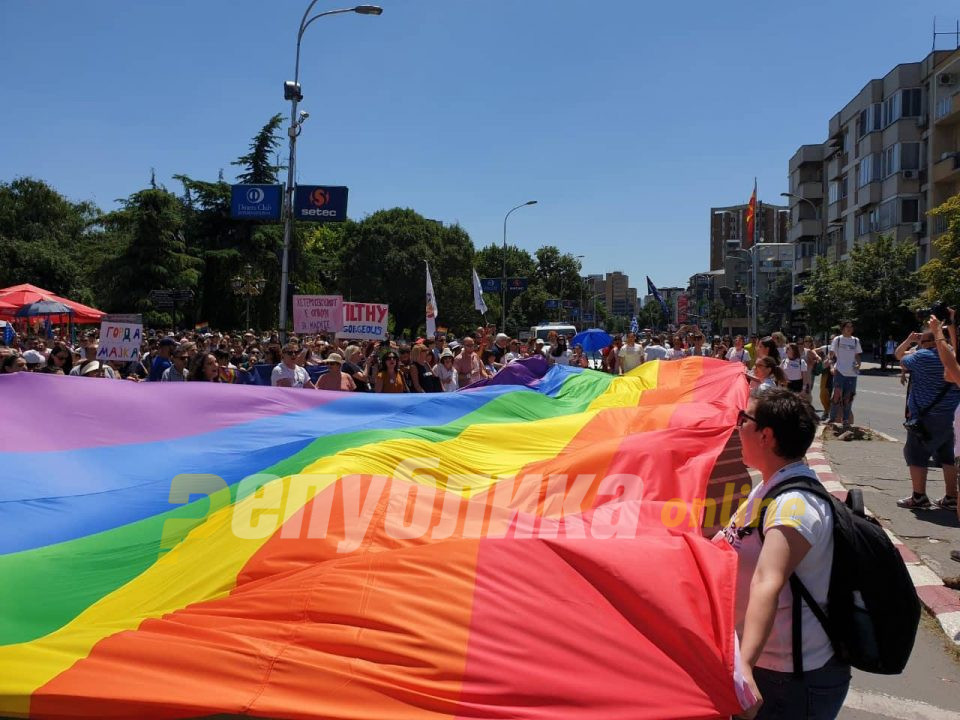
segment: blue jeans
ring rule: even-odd
[[[856,392],[857,376],[845,376],[838,372],[833,378],[833,394],[830,412],[830,422],[836,422],[839,414],[843,424],[851,424],[853,419],[852,408],[853,398]]]
[[[805,672],[801,678],[795,678],[792,673],[776,672],[758,667],[754,668],[754,678],[763,698],[763,702],[756,720],[834,720],[840,711],[849,687],[851,676],[850,667],[833,659],[821,668]]]

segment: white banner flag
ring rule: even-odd
[[[485,314],[487,311],[487,307],[482,295],[482,290],[480,280],[474,267],[473,272],[473,286],[475,307],[480,313]]]
[[[438,314],[438,305],[435,296],[428,262],[426,262],[426,333],[428,337],[433,338],[436,334],[436,318]]]

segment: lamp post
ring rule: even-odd
[[[235,294],[245,296],[246,300],[246,321],[245,330],[250,329],[250,306],[251,298],[261,294],[266,284],[266,280],[261,277],[254,277],[252,265],[246,263],[243,275],[232,278],[231,283],[232,289]]]
[[[508,211],[504,218],[503,229],[503,246],[502,269],[501,302],[502,307],[501,326],[501,332],[506,333],[506,284],[507,280],[506,273],[507,230],[507,220],[513,212],[523,207],[537,204],[538,200],[530,200],[515,207]]]
[[[305,111],[297,115],[298,104],[303,98],[299,81],[299,68],[301,41],[306,28],[317,19],[327,16],[348,13],[367,15],[380,15],[383,11],[381,7],[370,5],[359,5],[354,7],[325,11],[309,17],[317,0],[312,0],[306,10],[300,23],[297,37],[294,80],[284,82],[284,99],[291,101],[291,123],[288,129],[289,149],[287,180],[285,192],[285,204],[279,316],[281,338],[285,337],[287,318],[287,307],[289,272],[289,251],[292,242],[296,141],[303,123],[309,115]]]

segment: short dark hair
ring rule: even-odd
[[[773,388],[762,391],[754,391],[750,397],[756,401],[754,412],[757,429],[770,428],[776,441],[776,455],[790,459],[804,457],[815,436],[818,420],[816,412],[810,404],[796,393],[784,388]]]

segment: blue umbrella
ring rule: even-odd
[[[16,317],[28,317],[58,315],[73,315],[73,310],[64,304],[56,301],[42,300],[22,306],[15,314]]]
[[[575,335],[570,342],[570,346],[581,345],[585,352],[595,352],[609,346],[613,342],[613,338],[604,330],[597,328],[585,330]]]

